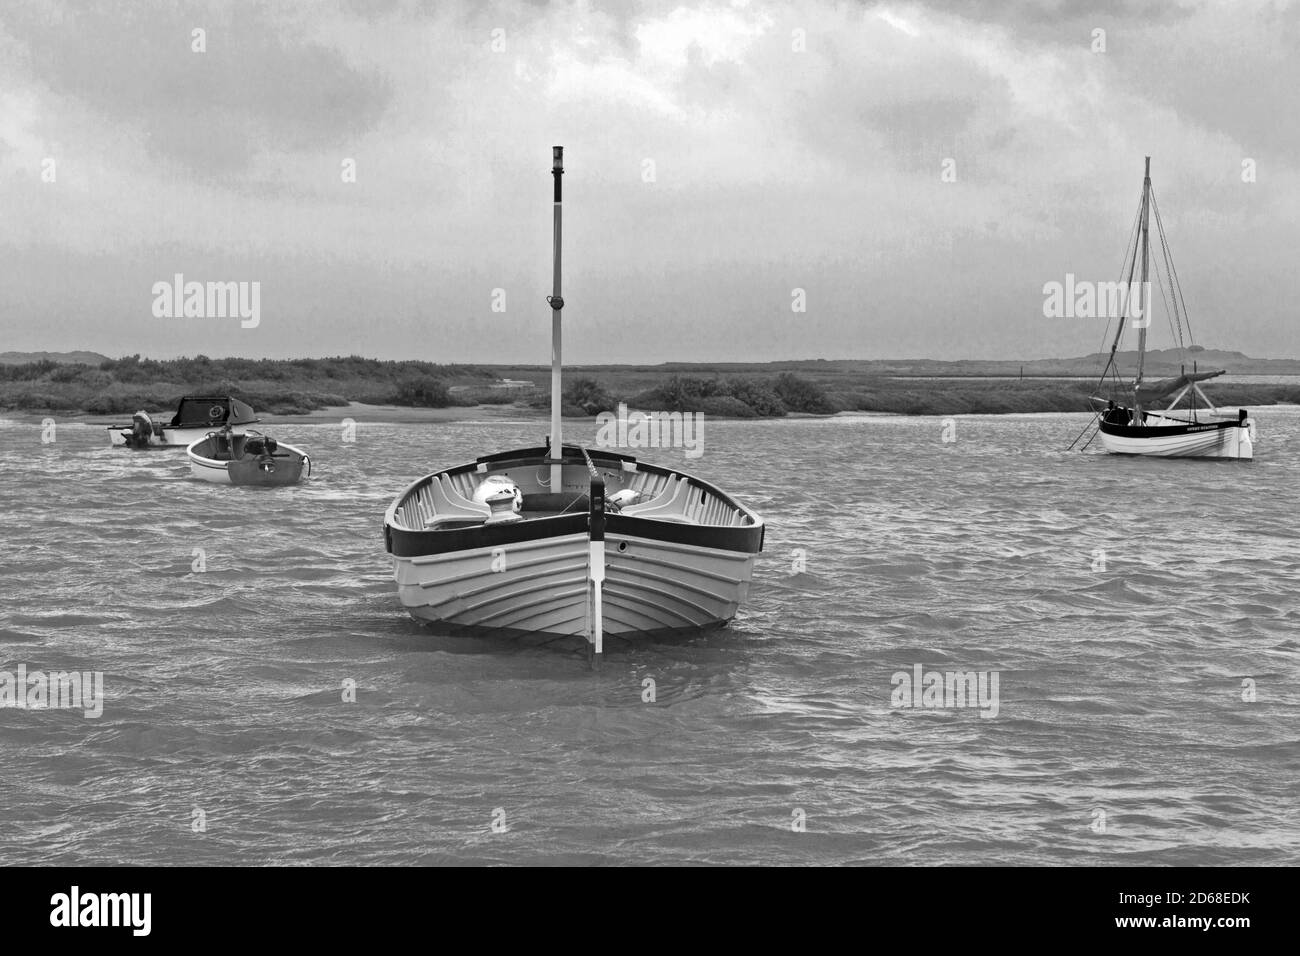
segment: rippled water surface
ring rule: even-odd
[[[68,710],[0,708],[0,863],[405,863],[616,862],[969,864],[980,863],[1300,863],[1300,734],[1299,411],[1262,409],[1255,463],[1152,461],[1063,452],[1085,416],[959,417],[951,444],[939,419],[871,417],[753,423],[708,421],[702,459],[671,451],[645,456],[707,477],[756,506],[770,524],[748,604],[731,627],[689,639],[619,647],[595,674],[574,649],[430,634],[399,609],[382,540],[383,508],[414,477],[492,451],[539,443],[545,422],[359,426],[354,444],[334,424],[282,426],[272,433],[311,451],[317,473],[299,488],[226,489],[190,480],[183,453],[109,450],[103,428],[61,423],[54,444],[42,444],[40,425],[0,422],[0,670],[103,671],[106,702],[98,720]],[[891,709],[892,674],[923,669],[997,671],[999,711]],[[571,426],[565,437],[591,440],[595,426]],[[356,702],[342,701],[346,680],[356,681]]]

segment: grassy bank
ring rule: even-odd
[[[883,378],[854,382],[837,381],[828,388],[810,377],[792,376],[783,384],[743,378],[732,384],[726,378],[697,380],[683,389],[681,381],[637,392],[627,401],[630,407],[691,411],[738,417],[771,417],[794,413],[820,414],[843,411],[879,412],[914,415],[994,414],[1089,411],[1089,397],[1097,393],[1097,383],[1051,379],[995,380],[982,379],[929,381]],[[1300,385],[1242,385],[1226,384],[1210,388],[1208,393],[1223,408],[1283,404],[1300,404]],[[735,409],[737,399],[751,407]]]
[[[172,410],[182,395],[202,393],[237,396],[261,412],[278,415],[302,414],[319,408],[357,402],[380,405],[392,404],[414,407],[445,407],[458,404],[477,405],[471,392],[496,380],[494,374],[474,367],[415,362],[391,362],[357,357],[289,360],[210,359],[203,356],[170,360],[153,360],[132,356],[91,365],[45,361],[0,366],[0,410],[71,412],[95,415],[121,415],[140,410]],[[457,398],[450,390],[453,385],[466,386],[465,399]]]
[[[132,356],[91,365],[44,361],[0,366],[0,411],[124,416],[136,410],[169,411],[183,394],[233,394],[267,415],[299,415],[352,402],[412,408],[500,406],[539,409],[549,405],[549,370],[533,367],[497,367],[382,361],[357,357],[289,360],[209,359],[203,356],[161,361]],[[854,411],[939,415],[1085,411],[1096,385],[1083,381],[1047,378],[918,380],[847,370],[842,366],[802,363],[798,371],[775,362],[763,365],[722,365],[712,372],[695,365],[687,375],[670,366],[574,368],[566,372],[565,415],[586,416],[616,409],[620,402],[642,410],[699,411],[714,417],[761,418]],[[1211,395],[1223,408],[1300,402],[1300,385],[1212,385]],[[533,387],[506,390],[492,387],[501,377],[536,383]]]

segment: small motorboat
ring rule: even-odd
[[[128,425],[117,424],[108,426],[111,445],[138,449],[149,448],[184,447],[202,439],[212,430],[230,427],[234,433],[243,433],[246,426],[259,422],[253,409],[245,403],[230,396],[183,396],[171,420],[165,424],[155,420],[144,410],[135,413],[132,423]]]
[[[212,483],[248,486],[285,486],[298,482],[305,471],[310,477],[311,466],[309,456],[300,449],[254,431],[239,432],[226,428],[211,433],[186,447],[192,476]]]

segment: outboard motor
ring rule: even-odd
[[[155,430],[150,416],[142,410],[133,414],[132,426],[125,436],[125,442],[128,447],[135,448],[146,448],[150,443]]]
[[[259,470],[268,473],[274,473],[276,466],[273,455],[278,451],[278,443],[273,437],[258,435],[247,437],[244,446],[244,454],[259,457],[258,466]]]

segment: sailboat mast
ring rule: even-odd
[[[1152,303],[1148,294],[1149,266],[1149,221],[1151,184],[1150,173],[1150,156],[1145,158],[1145,168],[1143,192],[1141,236],[1142,256],[1141,282],[1139,295],[1142,306],[1142,316],[1139,325],[1138,358],[1137,371],[1134,386],[1134,425],[1141,425],[1142,406],[1139,392],[1143,379],[1147,332],[1151,319]]]
[[[562,463],[563,450],[562,437],[562,383],[561,310],[564,304],[561,294],[562,181],[563,169],[563,146],[553,146],[553,294],[547,299],[552,308],[552,365],[551,388],[551,423],[549,445],[550,471],[550,490],[554,495],[563,492]]]

